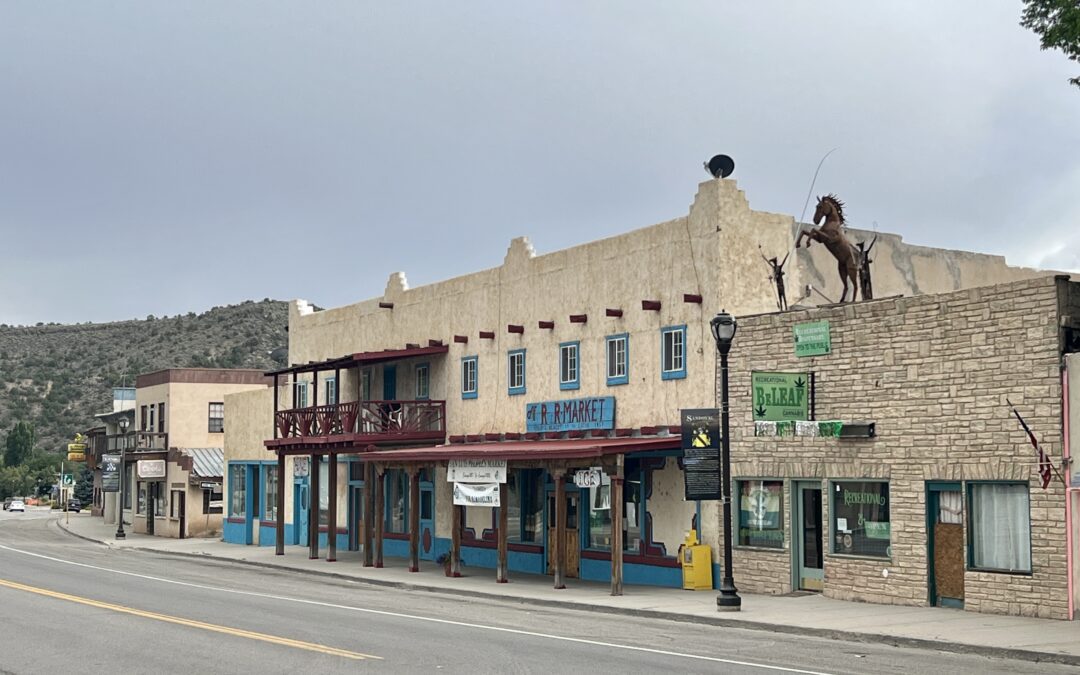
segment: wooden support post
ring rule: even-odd
[[[611,595],[620,597],[623,593],[623,525],[624,515],[623,511],[624,463],[624,455],[618,455],[616,473],[610,477],[611,484],[610,491],[611,525],[612,529],[611,544]]]
[[[332,451],[329,456],[328,485],[328,539],[327,562],[335,562],[337,549],[337,509],[338,457]]]
[[[452,523],[450,561],[450,575],[455,578],[461,576],[460,566],[461,544],[461,538],[464,507],[456,505],[452,506]]]
[[[565,475],[565,469],[558,469],[551,472],[556,486],[555,497],[555,508],[556,530],[554,546],[554,589],[565,589],[564,577],[565,573],[566,543],[566,495],[564,479]]]
[[[364,475],[364,502],[362,543],[363,549],[363,566],[371,568],[374,564],[373,550],[374,510],[375,506],[374,493],[376,481],[375,477],[374,464],[370,462],[365,462]]]
[[[508,509],[509,505],[508,482],[500,483],[500,504],[498,513],[497,542],[497,570],[496,579],[497,583],[508,583]]]
[[[319,559],[319,522],[321,518],[320,507],[320,472],[321,464],[319,455],[311,454],[309,472],[310,477],[309,512],[309,559]]]
[[[279,452],[277,458],[277,479],[276,494],[277,508],[275,530],[275,555],[284,555],[285,535],[285,507],[284,503],[285,497],[285,486],[286,482],[285,471],[285,454]]]
[[[375,504],[374,527],[373,533],[374,543],[374,568],[383,568],[383,532],[385,519],[384,512],[385,504],[384,493],[384,472],[381,467],[375,467],[375,473],[374,498]]]
[[[420,524],[419,513],[420,507],[419,468],[412,467],[408,470],[409,482],[409,572],[419,572],[419,534]]]
[[[279,376],[274,374],[273,404],[274,408],[273,421],[273,438],[278,439],[278,428],[277,415],[279,408]],[[281,508],[280,503],[278,508]]]

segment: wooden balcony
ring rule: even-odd
[[[310,446],[323,446],[327,444],[360,445],[434,444],[445,442],[445,401],[419,400],[412,401],[394,400],[390,401],[356,401],[280,411],[276,413],[275,424],[278,438],[266,442],[267,447]]]
[[[134,435],[135,437],[134,450],[168,450],[168,433],[158,432],[137,431]],[[130,450],[132,445],[128,445]]]

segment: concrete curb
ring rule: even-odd
[[[900,636],[729,619],[722,616],[710,617],[647,609],[624,608],[578,603],[562,600],[530,598],[466,589],[457,589],[378,579],[362,578],[329,571],[300,569],[285,565],[218,556],[206,553],[193,553],[134,546],[117,547],[110,543],[73,532],[57,521],[62,530],[78,538],[107,546],[114,550],[123,549],[193,559],[229,562],[278,571],[296,572],[360,584],[419,592],[429,592],[452,596],[479,598],[503,602],[613,615],[621,615],[730,628],[736,628],[844,641],[885,645],[990,657],[1039,663],[1052,663],[1080,666],[1080,655],[1040,652],[1019,648],[995,647]]]

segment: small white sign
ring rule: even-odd
[[[160,479],[165,477],[166,473],[166,467],[165,460],[157,459],[159,460],[139,460],[137,463],[137,477],[143,479]]]
[[[507,460],[481,459],[462,459],[460,460],[448,460],[447,481],[457,483],[506,483],[507,469]]]
[[[454,483],[453,492],[453,504],[459,506],[477,506],[500,507],[500,487],[498,483],[487,483],[483,484],[471,483]]]
[[[850,532],[847,526],[847,519],[837,517],[837,530],[841,532]]]
[[[573,481],[576,486],[582,488],[589,488],[600,487],[603,483],[603,473],[600,469],[594,468],[584,470],[579,470],[573,474]]]
[[[294,477],[301,478],[307,477],[309,475],[310,465],[310,457],[306,456],[294,456],[293,471]]]

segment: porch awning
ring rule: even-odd
[[[442,354],[448,353],[449,349],[448,345],[434,345],[425,347],[415,346],[407,347],[400,349],[390,349],[378,351],[360,352],[319,362],[314,362],[266,372],[266,376],[271,376],[333,370],[337,368],[346,368],[355,365],[366,365],[408,358]]]
[[[207,480],[214,479],[221,480],[223,476],[224,455],[222,448],[182,448],[180,452],[192,459],[191,478]]]
[[[681,447],[681,438],[677,436],[656,436],[654,437],[601,438],[449,444],[430,447],[381,450],[374,450],[361,453],[355,456],[362,461],[382,461],[436,462],[454,459],[554,460],[598,458],[606,455],[625,454],[644,451],[677,449]]]

